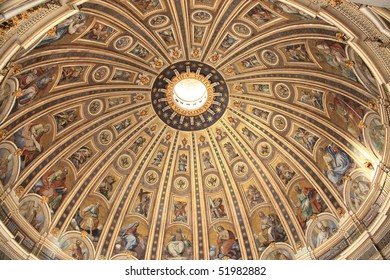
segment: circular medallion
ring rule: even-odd
[[[113,135],[111,131],[109,130],[103,130],[99,135],[98,137],[99,143],[103,145],[107,145],[111,143],[113,139]]]
[[[94,81],[97,82],[101,82],[108,78],[110,71],[109,67],[105,66],[100,66],[102,67],[99,67],[94,71],[92,76]]]
[[[274,127],[279,131],[284,131],[287,127],[287,120],[284,116],[278,115],[274,117],[273,122]]]
[[[269,143],[265,142],[261,142],[258,147],[257,150],[258,150],[258,154],[262,157],[267,157],[271,154],[272,150],[272,148]]]
[[[238,177],[242,177],[246,175],[248,171],[248,167],[247,167],[246,163],[242,162],[239,162],[235,164],[233,168],[234,172]]]
[[[93,100],[92,101],[88,107],[88,112],[92,115],[96,115],[102,112],[103,108],[103,102],[101,100],[97,99]]]
[[[132,160],[130,156],[126,154],[121,155],[118,159],[118,163],[117,161],[119,167],[124,170],[129,169],[132,165]]]
[[[209,127],[222,117],[227,107],[229,99],[228,87],[222,76],[214,68],[203,63],[188,61],[174,64],[163,70],[154,83],[152,91],[152,102],[154,109],[157,114],[165,123],[174,128],[179,130],[190,131],[200,130]]]
[[[282,83],[278,83],[275,88],[275,93],[276,91],[277,96],[283,99],[287,99],[289,98],[291,94],[290,90],[287,85],[286,85]]]
[[[114,45],[115,49],[120,50],[120,51],[123,50],[127,49],[131,45],[133,41],[132,37],[128,36],[122,36],[116,40]]]
[[[267,64],[272,65],[277,65],[279,61],[279,59],[276,53],[270,50],[265,50],[261,53],[262,57],[262,58]]]
[[[188,187],[188,180],[184,177],[179,177],[174,181],[174,185],[175,189],[180,190],[178,191],[183,191],[187,189]]]
[[[195,22],[202,23],[206,23],[210,22],[213,18],[211,14],[209,12],[202,10],[198,11],[196,11],[192,14],[192,18]]]
[[[155,28],[157,27],[161,27],[167,25],[169,22],[170,21],[168,17],[164,15],[159,15],[152,17],[149,21],[149,25]]]
[[[150,185],[153,185],[158,182],[159,176],[156,171],[152,170],[147,172],[146,173],[144,177],[145,182]]]
[[[251,30],[247,25],[240,23],[236,23],[234,24],[233,25],[233,29],[235,33],[239,36],[244,37],[249,37],[251,34]]]
[[[211,189],[213,189],[219,186],[219,179],[216,175],[212,174],[210,175],[208,175],[205,180],[206,186]]]

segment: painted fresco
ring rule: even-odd
[[[53,128],[50,123],[42,119],[35,122],[29,123],[15,133],[14,137],[14,141],[16,145],[21,151],[21,169],[25,168],[46,149],[50,146],[51,142],[51,136],[53,133]]]
[[[302,182],[299,184],[297,184],[292,187],[289,193],[289,198],[294,207],[297,218],[302,228],[305,230],[313,215],[317,215],[327,210],[328,208],[318,191],[312,187],[306,182]]]
[[[224,1],[192,0],[178,8],[178,1],[151,0],[128,0],[109,5],[103,1],[99,12],[95,4],[87,2],[77,7],[82,11],[62,21],[36,22],[33,26],[45,26],[39,36],[31,36],[27,25],[19,44],[24,47],[4,64],[0,94],[0,195],[15,217],[6,227],[24,247],[29,241],[40,248],[38,258],[85,260],[89,259],[238,260],[244,259],[285,260],[308,258],[325,258],[350,234],[351,216],[361,217],[370,228],[369,213],[377,197],[388,149],[387,112],[378,85],[384,75],[373,57],[362,49],[356,54],[352,45],[337,41],[335,28],[302,5],[274,0],[241,1],[229,6]],[[171,85],[186,76],[211,82],[206,84],[209,100],[202,115],[190,110],[170,109],[166,100]]]
[[[213,259],[220,260],[234,260],[241,259],[241,252],[237,238],[235,233],[231,226],[226,224],[220,224],[213,227],[210,231],[210,259],[215,260]]]
[[[349,64],[349,60],[346,54],[345,45],[340,43],[326,40],[321,40],[316,42],[314,48],[315,54],[314,54],[318,62],[324,70],[328,72],[332,72],[340,75],[345,78],[353,81],[357,81],[357,78]]]
[[[5,189],[12,185],[19,173],[20,161],[15,155],[16,151],[16,148],[13,143],[7,142],[2,142],[0,145],[0,178],[1,186]]]
[[[53,85],[55,79],[56,67],[52,66],[46,67],[39,67],[32,70],[26,72],[16,77],[19,82],[19,86],[21,91],[21,95],[18,101],[19,106],[28,104],[38,97],[38,95],[42,95],[47,92],[49,88]]]
[[[328,108],[331,120],[336,124],[342,128],[356,139],[361,142],[363,141],[363,119],[367,109],[365,107],[350,99],[341,95],[332,94],[328,100]]]
[[[330,219],[320,219],[315,222],[314,222],[308,235],[309,235],[309,241],[313,247],[313,248],[317,248],[323,245],[324,244],[336,234],[338,230],[338,226],[336,222]]]
[[[67,19],[52,29],[43,39],[37,46],[37,48],[43,47],[67,37],[73,37],[73,35],[77,35],[82,33],[86,30],[87,26],[87,16],[81,13],[77,14],[72,16]]]

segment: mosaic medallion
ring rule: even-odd
[[[173,128],[180,130],[189,131],[200,130],[209,127],[219,120],[224,113],[227,107],[229,99],[228,87],[222,76],[214,68],[203,63],[197,62],[188,61],[176,63],[163,70],[154,83],[151,96],[153,107],[160,119]]]

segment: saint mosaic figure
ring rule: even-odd
[[[174,258],[180,258],[186,255],[190,255],[191,253],[192,244],[188,238],[184,235],[181,228],[180,227],[173,233],[171,233],[166,249],[170,256]]]

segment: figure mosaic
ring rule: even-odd
[[[229,160],[233,160],[235,158],[239,156],[238,154],[235,150],[233,146],[230,142],[228,142],[223,145],[223,146],[226,151],[227,152],[229,156]]]
[[[357,78],[352,69],[348,65],[349,59],[346,57],[345,48],[341,43],[330,41],[325,40],[321,40],[316,43],[316,48],[318,52],[317,57],[319,58],[333,69],[339,73],[346,78],[351,79],[349,80],[357,81]]]
[[[39,67],[35,69],[29,71],[19,76],[18,75],[19,86],[21,90],[21,94],[22,94],[20,98],[18,98],[18,104],[23,105],[30,103],[38,94],[43,92],[54,80],[54,76],[53,72],[54,66],[50,66],[48,67]]]
[[[57,132],[59,132],[63,130],[78,119],[79,115],[78,116],[77,110],[73,109],[69,110],[66,110],[58,113],[54,115],[53,116],[57,125]]]
[[[253,91],[260,93],[262,93],[269,94],[270,92],[270,88],[269,84],[253,84],[252,87]]]
[[[77,170],[81,169],[90,158],[92,157],[93,153],[91,148],[87,146],[82,146],[82,147],[78,149],[75,153],[73,153],[69,159],[73,164]]]
[[[116,181],[115,177],[110,175],[107,175],[100,184],[98,188],[100,194],[101,194],[108,200],[110,200],[111,196],[112,196],[113,186]]]
[[[319,139],[320,138],[303,128],[299,127],[301,128],[298,128],[293,136],[293,139],[303,146],[305,149],[312,153],[313,153],[314,147],[317,142]]]
[[[263,121],[267,121],[268,117],[270,113],[261,109],[256,108],[252,108],[252,113],[256,116],[263,120]]]
[[[136,154],[138,153],[140,148],[142,148],[146,141],[146,140],[147,139],[142,136],[141,136],[137,138],[134,143],[130,146],[130,150],[134,152]]]
[[[162,8],[161,4],[159,0],[127,0],[136,6],[142,13],[144,13],[158,9]]]
[[[302,11],[301,11],[294,7],[283,2],[275,0],[268,0],[274,4],[270,6],[276,13],[283,14],[287,14],[296,15],[301,19],[305,20],[312,19],[312,17],[308,14]]]
[[[154,158],[152,163],[151,164],[158,167],[161,163],[165,154],[166,153],[162,150],[159,150]],[[179,161],[180,163],[180,158]],[[180,166],[179,169],[180,171]]]
[[[119,97],[121,98],[110,98],[108,99],[108,103],[109,107],[113,107],[124,104],[126,101],[127,100],[123,97]]]
[[[351,184],[350,195],[351,205],[353,210],[356,211],[359,209],[365,200],[370,190],[371,184],[371,183],[368,178],[367,178],[363,176],[359,176],[353,180]]]
[[[357,103],[350,99],[340,95],[335,95],[333,102],[329,102],[330,115],[332,119],[336,122],[336,118],[340,121],[339,125],[342,127],[359,141],[363,142],[362,128],[361,124],[365,114],[365,110],[363,106]]]
[[[123,70],[121,70],[117,69],[115,72],[113,77],[112,78],[113,81],[119,81],[130,82],[134,80],[135,74],[131,72]]]
[[[211,161],[211,156],[209,152],[207,151],[202,153],[202,159],[204,167],[204,170],[206,170],[214,168],[214,166]]]
[[[243,135],[247,137],[250,142],[255,142],[258,138],[258,136],[254,134],[251,130],[246,127],[243,127],[242,130]]]
[[[13,161],[14,163],[13,155],[9,150],[4,148],[0,148],[0,180],[3,186],[6,186],[9,182],[12,175],[12,171]]]
[[[111,27],[106,25],[99,22],[96,22],[95,24],[86,35],[83,36],[83,39],[91,40],[92,41],[103,42],[103,43],[107,42],[107,41],[111,35],[115,33],[115,30]]]
[[[255,6],[247,12],[246,17],[247,17],[255,23],[259,25],[263,23],[269,22],[271,20],[277,17],[276,16],[276,15],[264,8],[259,4],[258,4]]]
[[[297,185],[293,188],[296,196],[296,203],[295,205],[299,222],[302,228],[305,229],[308,222],[313,215],[321,213],[327,208],[325,203],[315,189],[311,188],[303,187]]]
[[[128,36],[122,36],[124,37],[120,37],[117,41],[116,39],[115,46],[116,48],[120,50],[127,49],[125,48],[129,47],[132,41],[132,38]]]
[[[41,233],[44,230],[45,220],[46,219],[41,205],[36,201],[24,201],[19,208],[20,213],[32,227],[36,230]]]
[[[259,61],[256,56],[252,56],[248,58],[241,61],[241,64],[244,68],[249,69],[260,66],[261,65]]]
[[[210,251],[210,255],[211,259],[219,258],[220,260],[225,259],[236,259],[236,260],[241,258],[241,254],[239,246],[238,241],[234,232],[220,225],[216,227],[214,225],[213,229],[217,234],[217,249],[215,246],[211,246]]]
[[[23,169],[27,166],[43,151],[43,147],[41,142],[41,138],[50,131],[50,124],[34,123],[29,123],[15,133],[15,142],[16,146],[22,150],[21,161],[21,169]]]
[[[157,32],[162,39],[167,45],[171,45],[176,43],[176,40],[172,29],[170,28]]]
[[[278,61],[278,57],[275,52],[268,50],[262,52],[262,57],[264,60],[266,62],[273,65],[277,63]]]
[[[265,201],[263,197],[257,188],[254,184],[250,184],[252,185],[249,185],[248,189],[246,192],[246,197],[250,206],[250,208],[252,208]]]
[[[186,154],[182,154],[179,156],[178,165],[178,171],[186,172],[187,171],[188,159],[187,155]]]
[[[126,119],[124,120],[119,123],[115,125],[114,126],[114,127],[119,135],[119,133],[120,133],[132,124],[130,119]]]
[[[193,33],[194,39],[194,43],[200,44],[203,40],[205,34],[206,28],[207,27],[201,26],[196,26],[195,24],[194,29],[194,35]]]
[[[281,162],[276,165],[275,169],[278,176],[285,185],[286,185],[293,179],[296,174],[294,170],[286,163],[285,162]]]
[[[311,106],[318,109],[323,110],[324,110],[323,103],[323,97],[324,93],[320,91],[316,90],[312,89],[314,90],[304,90],[302,91],[302,95],[300,99],[301,102]]]
[[[353,162],[349,155],[345,151],[339,147],[335,145],[329,145],[325,148],[320,148],[319,151],[326,166],[326,170],[324,171],[328,179],[335,185],[341,185],[343,181],[343,177],[352,166],[353,168]]]
[[[141,188],[138,194],[139,201],[135,209],[135,212],[144,216],[145,217],[149,216],[148,215],[151,201],[151,192],[147,191],[145,191]]]
[[[138,44],[129,52],[135,55],[136,56],[137,56],[142,59],[146,59],[149,55],[150,54],[148,50],[139,44]]]
[[[287,61],[294,62],[312,62],[306,48],[305,44],[298,44],[294,45],[290,45],[283,48],[283,50],[286,54]]]
[[[62,85],[66,85],[77,82],[82,81],[86,68],[87,67],[81,66],[70,66],[68,67],[63,67],[59,83],[57,84]]]
[[[328,241],[337,231],[337,225],[330,220],[324,220],[317,223],[315,229],[313,230],[312,237],[313,244],[315,248],[317,248]]]
[[[187,223],[187,211],[186,213],[187,202],[183,201],[175,201],[174,204],[174,217],[173,221],[178,222],[182,222]]]
[[[226,51],[239,41],[235,38],[229,34],[227,34],[225,38],[223,40],[220,45],[220,48],[224,51]]]
[[[378,118],[374,118],[370,123],[368,127],[369,134],[373,148],[380,154],[383,154],[384,149],[386,141],[385,139],[386,135],[385,126]]]
[[[48,205],[53,215],[59,207],[62,201],[66,194],[68,189],[66,185],[66,178],[69,173],[68,168],[63,168],[56,170],[50,170],[43,174],[43,175],[33,187],[33,191],[38,194],[47,198],[48,200]]]
[[[213,199],[211,198],[209,198],[209,205],[211,213],[211,217],[213,219],[211,220],[216,219],[227,217],[227,213],[226,212],[224,203],[222,198],[218,197]]]
[[[193,18],[197,21],[202,22],[208,22],[212,17],[208,12],[204,11],[198,11],[193,14]]]
[[[170,233],[170,237],[167,244],[166,249],[169,255],[174,258],[180,258],[184,256],[185,255],[190,255],[191,253],[192,248],[192,244],[190,240],[185,236],[181,228],[179,227],[178,227],[175,232]]]
[[[139,259],[143,259],[145,255],[147,236],[142,236],[138,231],[139,223],[140,222],[136,221],[127,225],[124,229],[120,231],[120,237],[122,241],[121,244],[118,244],[121,249],[122,245],[126,251],[127,250],[135,253],[137,258]]]
[[[255,241],[259,252],[264,251],[271,243],[280,242],[285,242],[287,239],[287,235],[279,218],[276,214],[272,213],[266,214],[262,211],[259,211],[260,225],[258,234],[254,234]]]
[[[48,35],[38,44],[36,48],[39,48],[49,44],[57,41],[61,39],[67,35],[80,34],[86,29],[86,16],[83,14],[79,13],[77,14],[72,16],[56,26],[52,31],[53,32],[48,32]]]
[[[86,248],[84,243],[78,239],[70,239],[63,243],[61,247],[63,251],[73,258],[77,260],[87,260],[89,256],[89,253],[87,248]]]

